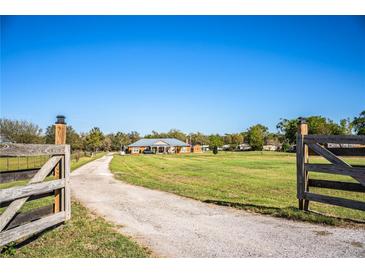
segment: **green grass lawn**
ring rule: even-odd
[[[49,156],[44,155],[42,156],[18,157],[4,157],[0,158],[0,171],[7,171],[25,169],[39,168],[40,167],[48,160]]]
[[[311,202],[310,207],[312,212],[306,213],[297,209],[296,188],[296,154],[272,152],[245,152],[241,153],[227,152],[221,152],[216,155],[210,153],[183,155],[151,155],[125,156],[115,155],[110,165],[111,170],[117,178],[133,184],[174,193],[203,201],[232,206],[260,213],[300,220],[337,225],[355,224],[356,221],[365,222],[365,212],[323,204]],[[312,192],[365,201],[364,193],[358,193],[311,188]],[[337,179],[352,182],[351,178],[338,175],[312,173],[310,178]],[[365,158],[352,158],[347,160],[353,164],[365,164]],[[327,163],[319,157],[311,157],[311,162]]]
[[[55,229],[49,230],[39,235],[27,244],[21,243],[18,245],[13,244],[6,247],[0,252],[0,257],[88,257],[146,257],[150,256],[150,252],[140,246],[132,240],[122,235],[116,231],[116,227],[99,217],[95,217],[85,208],[73,200],[72,205],[72,216],[71,220],[60,226]],[[24,212],[53,203],[53,196],[44,198],[28,202],[19,211]],[[81,157],[77,163],[75,159],[71,161],[71,169],[73,170],[89,162],[99,158],[105,155],[105,153],[100,153],[93,157]],[[28,181],[18,181],[2,184],[0,184],[0,189],[4,189],[9,187],[25,185]],[[5,209],[0,208],[0,213]]]
[[[13,245],[7,247],[1,252],[0,257],[4,258],[9,257],[44,258],[60,257],[64,258],[85,257],[127,257],[131,258],[148,257],[150,252],[140,246],[132,240],[124,236],[117,232],[114,226],[103,219],[90,214],[87,209],[76,202],[72,202],[72,216],[71,220],[60,226],[54,229],[46,231],[28,243],[20,247]]]

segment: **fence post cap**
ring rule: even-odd
[[[56,124],[67,124],[65,122],[65,118],[67,118],[63,115],[57,115],[56,117],[57,119]]]
[[[298,124],[307,124],[307,121],[305,117],[299,117],[298,120]]]

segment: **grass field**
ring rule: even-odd
[[[72,207],[72,216],[71,220],[53,230],[49,230],[41,234],[35,239],[26,244],[15,245],[9,245],[1,250],[0,257],[4,257],[134,257],[146,257],[150,256],[150,252],[140,246],[132,240],[124,236],[117,232],[115,227],[101,218],[94,216],[78,203],[73,200]],[[20,211],[24,212],[53,203],[53,197],[47,197],[42,199],[26,202]],[[71,165],[71,169],[73,170],[89,162],[99,158],[105,155],[105,153],[100,153],[93,157],[81,157],[79,161],[72,160]],[[20,181],[0,184],[0,189],[16,186],[25,185],[27,181]],[[5,209],[0,208],[0,213]]]
[[[39,168],[40,167],[48,160],[49,156],[44,155],[42,156],[18,157],[4,157],[0,158],[0,171],[7,171],[25,169]]]
[[[8,171],[25,169],[40,168],[49,158],[49,156],[45,155],[40,156],[18,157],[4,157],[0,158],[0,171]],[[94,157],[84,156],[80,157],[79,161],[76,161],[75,157],[72,157],[72,168],[76,168],[81,166],[86,163],[99,157],[101,157],[106,154],[103,152],[99,152],[101,153],[97,153]],[[76,155],[71,155],[74,156]]]
[[[10,245],[3,250],[0,256],[4,258],[9,257],[44,258],[60,257],[64,258],[85,257],[99,258],[118,257],[127,257],[132,258],[145,257],[149,257],[149,251],[139,246],[133,241],[117,232],[114,226],[108,223],[103,219],[92,215],[82,206],[78,203],[72,202],[72,219],[64,224],[52,230],[47,231],[25,245],[21,246]]]
[[[310,209],[315,212],[308,213],[297,210],[296,187],[296,166],[295,154],[272,152],[245,152],[241,153],[227,152],[221,152],[216,155],[210,153],[202,154],[178,155],[151,155],[125,156],[115,155],[110,165],[111,170],[117,178],[133,184],[174,193],[207,202],[232,206],[252,211],[275,216],[334,225],[347,225],[357,223],[350,220],[365,222],[365,212],[311,202]],[[361,193],[354,193],[312,188],[313,192],[365,201],[365,195]],[[354,182],[351,178],[339,175],[312,173],[311,178],[338,179],[345,181]],[[348,163],[359,164],[365,164],[365,158],[350,158]],[[311,162],[327,162],[319,157],[311,157]]]

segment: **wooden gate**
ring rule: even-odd
[[[46,155],[51,156],[48,160],[38,171],[26,186],[14,187],[0,190],[0,207],[6,207],[4,212],[0,216],[0,247],[18,239],[34,234],[63,222],[71,218],[70,171],[70,145],[46,145],[12,144],[0,144],[0,157],[7,157],[33,156]],[[49,207],[43,207],[24,213],[18,213],[22,206],[28,201],[42,198],[46,196],[54,195],[57,192],[57,197],[54,204]],[[57,175],[56,180],[44,181],[48,175],[54,173]]]
[[[337,156],[365,156],[365,136],[321,135],[308,135],[308,128],[305,120],[301,119],[298,127],[297,144],[296,148],[297,158],[297,197],[299,201],[299,209],[308,210],[309,205],[309,201],[312,201],[361,210],[365,210],[365,202],[318,194],[309,192],[311,187],[332,189],[365,193],[365,165],[350,165]],[[314,172],[336,174],[349,176],[356,180],[356,183],[327,180],[310,179],[309,172]],[[329,164],[314,164],[309,162],[309,155],[313,154],[320,155],[331,163]],[[335,146],[331,149],[329,146]]]

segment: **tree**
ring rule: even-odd
[[[289,144],[294,144],[296,141],[296,136],[298,125],[297,127],[298,121],[298,119],[290,119],[292,120],[286,119],[281,119],[281,121],[276,126],[279,131],[279,132],[283,133],[283,134],[285,138]]]
[[[85,139],[85,146],[87,150],[93,151],[97,151],[102,148],[102,143],[104,139],[104,136],[100,129],[98,127],[94,127],[94,128],[90,130]]]
[[[138,132],[134,131],[133,131],[129,133],[128,134],[128,138],[129,138],[131,143],[133,143],[139,140],[140,138],[140,134]]]
[[[209,138],[207,136],[200,132],[195,132],[197,133],[192,133],[190,134],[191,142],[194,145],[198,144],[200,145],[209,144]]]
[[[4,119],[0,119],[0,132],[1,138],[7,141],[17,143],[43,143],[44,141],[42,137],[42,129],[37,125],[33,123],[25,121],[19,120]]]
[[[102,141],[102,145],[101,147],[103,151],[110,151],[111,149],[112,142],[110,136],[108,135],[107,137],[106,135]]]
[[[226,133],[223,138],[224,143],[225,145],[229,145],[232,144],[232,134],[228,134]]]
[[[172,129],[167,133],[167,137],[170,138],[175,138],[184,142],[186,141],[187,135],[181,131],[176,129]]]
[[[220,147],[224,144],[223,139],[219,134],[214,134],[216,135],[210,135],[209,137],[209,141],[210,147],[214,148],[214,146],[219,147]]]
[[[83,145],[83,141],[81,137],[72,127],[73,126],[67,126],[66,131],[66,144],[70,144],[71,148],[71,150],[82,150],[84,149]],[[55,125],[52,125],[47,127],[44,138],[45,138],[45,143],[50,144],[54,144],[55,142]]]
[[[344,119],[340,120],[340,122],[341,132],[346,135],[351,135],[352,133],[353,125],[350,119],[351,118],[346,118],[348,119]]]
[[[308,128],[308,133],[311,134],[332,135],[339,135],[343,133],[340,126],[329,119],[321,116],[311,116],[307,118]]]
[[[131,143],[131,141],[128,135],[128,134],[122,132],[118,132],[115,134],[110,134],[109,136],[111,140],[111,150],[116,151],[121,150],[123,146],[125,146]]]
[[[143,137],[145,138],[167,138],[165,133],[160,133],[156,131],[153,130],[151,133],[152,134],[148,134]]]
[[[308,134],[334,135],[338,135],[345,134],[349,131],[349,126],[344,125],[345,121],[341,120],[340,125],[327,118],[320,116],[311,116],[306,119],[308,126]],[[282,119],[277,125],[277,130],[284,135],[285,139],[284,141],[293,144],[296,142],[297,125],[299,120],[297,119]]]
[[[354,130],[355,131],[357,135],[365,135],[365,110],[359,114],[359,117],[355,117],[352,123]]]
[[[248,137],[247,135],[249,145],[251,146],[253,150],[262,150],[265,141],[265,137],[266,137],[268,132],[268,128],[260,124],[258,124],[249,128],[247,134],[248,132]]]
[[[279,146],[282,142],[281,138],[282,139],[280,135],[275,133],[268,133],[265,138],[265,144],[268,145],[274,145]]]
[[[231,139],[231,144],[235,145],[236,147],[241,144],[243,143],[244,139],[243,135],[242,135],[238,133],[230,135],[232,136]]]
[[[184,142],[186,141],[187,135],[181,131],[177,129],[171,129],[170,131],[166,133],[162,132],[160,133],[156,131],[153,130],[151,134],[149,134],[145,135],[145,138],[175,138]]]

